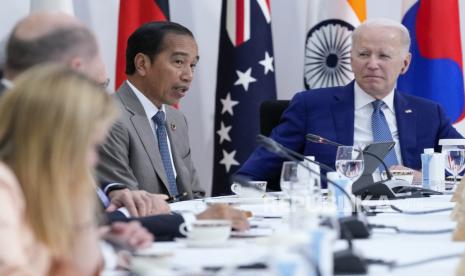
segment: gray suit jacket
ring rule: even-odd
[[[99,149],[100,160],[97,169],[97,175],[100,182],[115,182],[125,184],[131,189],[139,189],[154,193],[161,193],[168,194],[168,183],[159,151],[157,138],[154,134],[141,103],[130,87],[125,82],[114,95],[121,108],[120,118],[112,128],[106,141]],[[190,199],[204,194],[204,190],[201,188],[195,168],[191,159],[191,152],[188,137],[188,128],[185,116],[177,110],[169,106],[165,106],[166,110],[167,130],[170,141],[173,160],[177,174],[177,186],[180,193],[187,192]]]

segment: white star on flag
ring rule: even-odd
[[[266,75],[269,71],[274,72],[273,61],[273,57],[270,57],[268,52],[266,50],[265,54],[265,58],[259,62],[263,67],[264,65],[264,74]]]
[[[222,109],[221,114],[223,114],[226,112],[233,116],[234,115],[233,111],[233,107],[239,103],[238,101],[235,101],[231,99],[230,93],[228,93],[224,99],[220,99],[221,102],[223,106]]]
[[[223,164],[224,164],[226,168],[226,172],[229,172],[231,166],[234,165],[239,165],[239,163],[234,159],[235,153],[236,155],[236,150],[232,151],[230,154],[228,153],[224,150],[222,150],[223,154],[223,159],[218,163]]]
[[[220,137],[220,144],[225,140],[230,142],[231,140],[230,136],[229,135],[229,131],[231,130],[232,126],[230,126],[226,127],[222,121],[221,123],[221,129],[216,132]]]
[[[256,82],[256,79],[251,76],[251,74],[252,68],[250,68],[245,72],[243,72],[236,70],[237,76],[238,74],[238,80],[233,84],[236,85],[242,85],[246,92],[247,91],[248,91],[249,84],[252,82]]]

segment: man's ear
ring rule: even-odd
[[[70,68],[77,71],[80,71],[81,68],[83,63],[80,57],[74,57],[70,59],[68,63]]]
[[[148,70],[151,65],[150,58],[149,60],[148,56],[142,53],[138,53],[134,58],[135,72],[136,73],[141,76],[145,76],[146,75]]]
[[[404,58],[403,62],[403,66],[402,66],[400,74],[405,74],[407,71],[409,67],[411,60],[411,53],[408,53],[406,57]]]

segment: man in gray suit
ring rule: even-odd
[[[11,86],[14,79],[32,66],[36,66],[43,63],[52,62],[65,65],[88,76],[103,85],[108,84],[106,72],[94,34],[78,19],[66,14],[51,12],[37,12],[29,15],[16,24],[9,37],[7,45],[7,53],[4,78],[0,80],[0,94],[2,90],[2,85]],[[106,217],[112,224],[112,233],[129,242],[132,246],[147,239],[146,231],[135,221],[139,222],[159,239],[170,238],[179,235],[179,225],[187,219],[193,220],[198,219],[226,219],[231,220],[234,228],[241,230],[246,229],[249,225],[244,213],[229,207],[217,205],[211,206],[201,213],[197,214],[172,214],[170,208],[164,200],[165,195],[161,196],[143,191],[130,191],[124,199],[116,202],[111,202],[98,190],[98,194],[102,204],[106,209]],[[116,211],[116,207],[126,207],[133,217],[128,217],[120,211]],[[131,222],[121,224],[116,222]]]
[[[131,190],[141,189],[149,192],[166,194],[174,198],[188,199],[204,196],[204,191],[200,185],[191,157],[191,152],[188,137],[188,128],[185,116],[171,105],[177,104],[190,87],[196,65],[199,59],[197,45],[192,33],[186,28],[174,22],[151,22],[138,28],[128,39],[126,54],[126,69],[127,79],[114,95],[121,107],[122,116],[112,129],[108,138],[100,150],[100,162],[97,168],[99,181],[111,183],[104,188],[115,203]]]

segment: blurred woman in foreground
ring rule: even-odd
[[[109,95],[97,84],[83,76],[63,67],[48,65],[32,69],[19,77],[11,90],[6,92],[0,102],[0,275],[20,274],[43,275],[97,275],[101,269],[102,261],[98,246],[98,236],[95,217],[95,192],[93,179],[91,173],[97,158],[96,148],[103,139],[117,115],[117,109]]]

